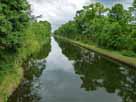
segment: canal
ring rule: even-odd
[[[135,69],[122,64],[102,56],[98,54],[83,48],[74,45],[65,41],[51,37],[51,44],[45,45],[45,48],[41,50],[40,54],[31,58],[23,65],[25,71],[24,79],[20,85],[10,97],[9,96],[8,102],[136,102],[136,71]]]

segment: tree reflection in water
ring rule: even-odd
[[[70,59],[68,60],[72,60],[75,69],[75,73],[79,75],[82,82],[81,88],[83,88],[87,91],[97,91],[98,88],[105,88],[105,90],[109,93],[114,93],[121,97],[123,101],[124,102],[136,102],[136,69],[129,67],[113,61],[107,58],[101,56],[95,53],[85,49],[79,47],[75,47],[75,46],[67,42],[61,41],[60,39],[58,40],[57,40],[59,44],[62,49],[63,54],[64,54]]]
[[[24,79],[20,85],[13,94],[13,96],[12,94],[8,100],[8,102],[39,102],[41,98],[39,94],[38,95],[38,91],[40,88],[40,83],[41,83],[39,79],[43,71],[46,67],[46,58],[48,55],[51,49],[51,46],[48,42],[37,54],[32,55],[32,57],[27,61],[26,62],[23,66],[24,70]]]

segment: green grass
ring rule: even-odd
[[[6,74],[4,74],[1,80],[0,81],[1,81],[0,86],[0,102],[6,102],[8,97],[15,89],[19,84],[21,80],[23,77],[23,69],[19,66],[21,65],[18,64],[14,65],[14,68],[12,68],[12,71],[8,70],[7,72],[6,70]]]
[[[134,51],[129,51],[123,50],[125,51],[121,51],[122,55],[130,57],[136,57],[136,53],[132,52]]]
[[[8,51],[9,52],[4,51],[0,51],[0,53],[2,56],[2,57],[0,56],[0,102],[6,102],[9,96],[17,87],[23,78],[23,70],[22,65],[25,60],[31,55],[37,53],[42,48],[44,44],[49,42],[50,40],[50,32],[46,30],[49,28],[46,28],[46,27],[36,23],[37,24],[32,25],[28,28],[26,30],[24,33],[23,43],[22,47],[18,49],[18,51],[14,54],[13,54]]]
[[[60,36],[55,36],[57,37],[64,40],[68,41],[76,45],[79,45],[80,46],[91,50],[105,56],[117,61],[118,61],[131,66],[136,67],[136,57],[130,57],[122,55],[122,52],[119,52],[105,49],[97,47],[96,45],[92,44],[86,44],[80,41],[77,41],[73,40]]]

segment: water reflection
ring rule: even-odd
[[[48,48],[50,52],[49,55],[45,53],[46,49],[42,50],[41,49],[40,55],[31,57],[34,59],[29,60],[29,63],[25,64],[24,63],[25,73],[25,79],[13,95],[10,97],[8,102],[91,102],[136,102],[136,73],[135,69],[127,67],[127,66],[114,62],[95,53],[71,44],[56,38],[57,42],[52,37],[51,44],[51,52],[50,47],[46,47]]]
[[[24,80],[22,82],[13,94],[14,95],[11,95],[8,101],[9,102],[39,102],[41,100],[41,96],[36,92],[40,89],[40,85],[41,83],[39,79],[39,78],[41,75],[43,71],[46,67],[46,58],[48,55],[50,51],[50,44],[48,43],[46,44],[45,44],[41,50],[36,54],[32,55],[32,57],[25,62],[23,66],[24,70]]]
[[[81,88],[82,88],[87,91],[92,92],[97,92],[100,88],[104,88],[105,89],[107,93],[115,94],[121,97],[117,99],[120,99],[120,102],[136,102],[136,71],[135,69],[124,66],[115,62],[113,62],[106,58],[99,56],[99,55],[82,48],[76,47],[73,45],[63,41],[59,40],[56,41],[58,41],[60,46],[62,49],[63,54],[65,54],[68,58],[74,62],[73,65],[74,65],[75,73],[79,75],[81,80],[82,80]],[[115,99],[114,102],[116,102]]]

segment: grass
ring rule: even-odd
[[[1,81],[0,86],[0,102],[6,102],[8,97],[6,96],[9,96],[16,88],[19,84],[21,80],[23,77],[23,70],[17,63],[12,70],[13,71],[7,71],[7,73],[6,73]]]
[[[9,63],[11,63],[12,67],[11,65],[11,68],[6,68],[6,67],[2,70],[0,72],[1,72],[0,75],[0,102],[7,102],[7,99],[16,88],[19,84],[23,78],[23,70],[22,65],[25,60],[27,60],[27,56],[28,57],[32,54],[34,54],[38,52],[39,50],[40,52],[40,47],[42,47],[42,45],[39,45],[38,42],[34,41],[36,42],[34,43],[29,44],[29,49],[28,47],[26,48],[22,48],[19,50],[19,54],[15,57],[13,63],[10,59],[8,63],[7,61],[6,64]],[[47,38],[46,40],[45,38],[44,44],[48,42],[49,40],[49,38]]]
[[[42,48],[44,44],[49,42],[50,40],[50,32],[46,31],[47,28],[43,26],[42,25],[39,29],[39,24],[37,24],[30,26],[24,33],[23,47],[19,48],[17,53],[13,54],[9,53],[9,50],[7,53],[0,51],[0,53],[2,56],[2,57],[0,56],[0,102],[7,102],[8,97],[12,94],[12,93],[18,86],[23,78],[23,70],[22,65],[25,60],[27,60],[27,58],[33,54],[37,53]]]
[[[93,44],[86,44],[80,41],[77,41],[66,38],[61,36],[56,36],[55,34],[56,37],[67,41],[79,46],[86,48],[100,54],[107,57],[120,62],[123,63],[132,67],[136,67],[136,57],[130,57],[122,55],[122,52],[113,51],[101,48],[100,48]]]

